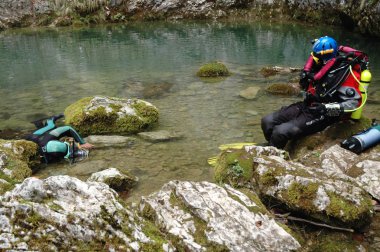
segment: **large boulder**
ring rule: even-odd
[[[221,186],[207,182],[172,181],[163,186],[161,190],[147,197],[143,197],[140,207],[142,213],[156,223],[160,229],[166,232],[177,241],[175,246],[181,250],[186,251],[292,251],[300,248],[300,244],[288,233],[289,229],[281,227],[274,219],[254,193],[247,190],[243,193],[227,185]]]
[[[15,183],[20,182],[24,179],[28,177],[32,174],[32,168],[39,163],[38,146],[34,143],[29,141],[23,140],[4,140],[0,139],[0,179],[8,183],[0,183],[0,194],[12,188]]]
[[[103,134],[114,133],[127,134],[139,132],[151,126],[158,121],[158,109],[151,104],[145,101],[137,99],[126,99],[111,97],[96,96],[94,97],[86,97],[72,104],[65,109],[65,122],[71,125],[82,134],[86,135],[93,134]]]
[[[22,183],[17,185],[12,191],[8,191],[4,196],[0,196],[0,249],[8,250],[63,251],[71,250],[78,251],[110,250],[125,251],[146,251],[143,246],[151,247],[154,241],[147,237],[142,230],[146,228],[143,221],[139,222],[137,217],[129,208],[122,205],[116,193],[105,184],[96,182],[84,182],[68,176],[55,176],[42,180],[35,178],[28,178]],[[160,241],[166,241],[162,236]]]
[[[359,229],[370,222],[373,208],[371,202],[371,197],[366,191],[361,188],[360,184],[344,174],[336,173],[327,173],[324,169],[317,165],[313,167],[304,165],[300,163],[288,160],[284,152],[279,150],[276,152],[274,147],[248,146],[240,150],[226,150],[219,157],[216,168],[218,168],[219,175],[216,179],[231,180],[235,181],[239,179],[245,182],[239,185],[255,187],[264,201],[276,202],[285,209],[309,218],[335,225],[355,228]],[[236,172],[238,165],[243,170],[240,174]],[[227,162],[234,159],[233,163]]]

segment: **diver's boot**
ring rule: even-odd
[[[52,116],[51,119],[52,119],[54,123],[61,118],[65,117],[64,116],[63,112],[62,114],[61,112],[60,114]]]

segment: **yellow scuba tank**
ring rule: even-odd
[[[361,91],[362,99],[362,103],[366,101],[367,97],[368,87],[371,81],[372,76],[370,71],[368,69],[361,71],[361,77],[360,81],[359,90]],[[363,105],[362,107],[358,109],[351,114],[351,119],[357,120],[361,118],[362,111],[363,109]]]

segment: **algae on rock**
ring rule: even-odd
[[[158,121],[159,112],[157,108],[151,104],[145,101],[137,99],[126,99],[111,97],[94,96],[96,97],[86,97],[72,104],[65,109],[65,122],[71,125],[79,132],[84,135],[97,134],[117,133],[126,134],[137,133],[151,126]]]
[[[223,63],[219,62],[211,62],[201,66],[197,73],[197,76],[202,77],[220,77],[229,76],[230,74],[230,73],[228,69]]]

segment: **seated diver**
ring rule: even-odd
[[[95,147],[91,144],[85,142],[77,132],[71,126],[66,126],[56,127],[55,122],[65,115],[61,114],[60,115],[54,116],[46,120],[45,124],[40,122],[45,119],[33,122],[39,129],[35,131],[26,139],[34,142],[38,144],[40,153],[43,158],[45,163],[50,163],[59,161],[64,158],[73,161],[76,159],[84,158],[88,156],[88,149]],[[68,137],[69,139],[73,139],[73,141],[61,141],[59,140],[64,137]]]
[[[267,115],[262,118],[261,125],[264,135],[270,146],[274,146],[278,148],[284,148],[289,140],[312,134],[323,130],[327,127],[339,121],[350,117],[351,113],[361,106],[362,100],[359,88],[360,72],[367,68],[368,58],[366,54],[355,49],[345,46],[338,46],[337,42],[331,37],[326,36],[313,41],[313,50],[306,63],[300,77],[300,85],[306,93],[306,98],[302,101],[283,107],[279,110]]]

